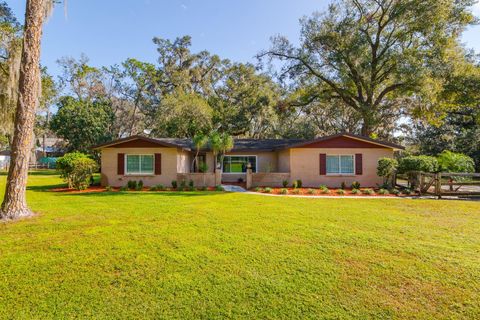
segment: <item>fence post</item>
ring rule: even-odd
[[[422,171],[418,173],[419,177],[419,196],[422,196],[423,189],[425,184],[425,176]]]
[[[442,178],[442,174],[440,173],[436,173],[435,177],[436,181],[435,188],[435,193],[438,198],[441,199],[441,195],[442,191],[441,188],[442,184],[441,180]]]

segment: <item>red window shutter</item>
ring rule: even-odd
[[[155,175],[161,175],[162,171],[161,169],[162,167],[161,160],[162,156],[161,154],[155,154]]]
[[[121,153],[118,153],[117,158],[117,174],[120,175],[124,175],[125,171],[125,154]]]
[[[326,154],[320,154],[319,157],[319,174],[322,175],[326,175],[327,171],[326,173]]]
[[[363,173],[363,155],[361,154],[356,154],[355,157],[355,174],[358,175],[362,175]]]

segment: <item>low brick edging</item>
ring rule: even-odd
[[[321,198],[334,199],[416,199],[419,197],[405,196],[356,196],[346,195],[342,196],[338,195],[334,196],[330,195],[308,195],[280,194],[263,193],[257,192],[248,191],[244,194],[257,195],[265,196],[280,197],[306,198],[323,199]]]

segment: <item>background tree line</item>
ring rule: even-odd
[[[477,22],[471,11],[474,0],[338,0],[332,2],[327,11],[301,18],[301,38],[298,47],[282,36],[273,37],[271,48],[259,53],[257,65],[232,62],[207,51],[191,52],[191,37],[186,36],[173,40],[153,38],[158,54],[156,63],[147,63],[131,58],[117,65],[94,68],[86,57],[75,58],[63,57],[58,62],[64,72],[55,80],[42,70],[42,97],[35,130],[37,135],[51,131],[68,142],[68,150],[88,151],[89,146],[115,138],[147,132],[157,137],[192,137],[197,134],[216,131],[237,137],[258,138],[308,138],[345,131],[392,140],[402,140],[410,145],[413,153],[437,154],[446,149],[471,155],[480,166],[480,108],[479,103],[480,71],[477,54],[468,50],[461,44],[461,35],[466,27]],[[5,3],[0,3],[1,40],[0,44],[1,122],[0,143],[8,144],[11,135],[15,102],[14,84],[18,79],[18,55],[20,51],[21,27]]]

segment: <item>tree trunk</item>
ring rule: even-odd
[[[8,174],[6,190],[2,206],[0,212],[0,218],[5,219],[14,219],[31,215],[32,213],[29,209],[26,202],[26,188],[28,172],[29,158],[31,150],[35,117],[35,111],[38,103],[40,83],[40,48],[42,32],[42,27],[45,16],[46,1],[51,0],[27,0],[26,8],[24,36],[19,83],[18,99],[15,120],[15,126],[12,146],[11,163]]]
[[[369,125],[364,122],[361,129],[361,135],[367,137],[369,137],[371,133],[371,129],[370,129]]]

